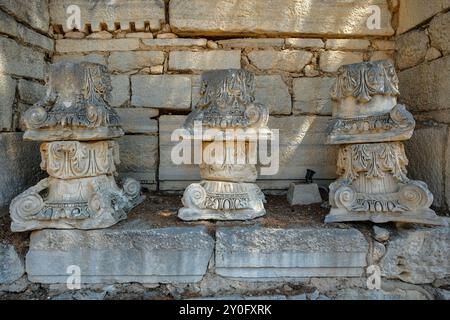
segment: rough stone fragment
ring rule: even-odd
[[[397,45],[396,62],[400,70],[405,69],[416,65],[423,61],[427,52],[429,39],[425,32],[426,31],[416,30],[407,33],[400,36],[397,41]]]
[[[448,259],[450,252],[450,227],[430,228],[417,228],[399,230],[398,234],[390,241],[387,248],[387,252],[380,262],[382,276],[393,279],[399,279],[406,282],[417,284],[431,283],[437,279],[442,279],[450,275],[450,259]]]
[[[157,39],[175,39],[179,37],[175,34],[170,32],[163,32],[165,33],[160,33],[156,35]]]
[[[364,273],[363,269],[366,265],[366,256],[368,249],[368,244],[363,235],[357,229],[338,229],[334,228],[320,229],[305,228],[283,229],[278,229],[255,227],[239,227],[229,228],[219,227],[216,233],[215,267],[217,273],[222,276],[237,278],[271,279],[276,278],[320,277],[335,276],[359,277]]]
[[[307,205],[317,203],[321,203],[322,199],[320,194],[319,189],[317,184],[296,184],[292,183],[288,189],[287,198],[290,205]]]
[[[111,106],[117,107],[127,103],[130,99],[130,80],[128,75],[112,75],[111,78],[111,84],[112,88],[110,102]]]
[[[1,50],[0,59],[0,65],[3,73],[5,73],[39,79],[43,79],[44,75],[44,68],[45,64],[44,57],[44,53],[19,44],[15,41],[8,38],[0,37],[0,46]]]
[[[331,115],[332,103],[330,93],[333,86],[336,80],[335,78],[327,77],[325,78],[298,78],[294,79],[293,86],[294,99],[293,106],[293,114],[312,114]]]
[[[148,21],[152,30],[159,30],[161,27],[161,23],[165,22],[165,6],[163,0],[148,0],[144,1],[138,0],[117,0],[113,2],[106,0],[99,0],[94,3],[89,0],[81,0],[76,3],[79,7],[81,11],[82,23],[81,29],[85,29],[87,23],[91,26],[92,31],[97,32],[102,30],[102,24],[106,25],[108,31],[115,31],[116,27],[115,23],[119,24],[121,30],[130,30],[132,22],[136,30],[143,31],[145,27],[145,22]],[[68,6],[73,5],[73,1],[69,0],[50,0],[50,13],[52,25],[61,25],[64,31],[68,31],[66,24]]]
[[[42,175],[40,168],[39,148],[38,144],[31,142],[23,142],[22,138],[24,134],[18,133],[0,133],[0,153],[2,156],[2,160],[0,163],[0,208],[9,206],[11,199],[25,189],[37,181]]]
[[[11,14],[15,16],[20,20],[25,22],[32,27],[37,29],[45,33],[49,32],[49,8],[48,1],[28,1],[6,0],[2,0],[0,3],[0,8]]]
[[[22,79],[18,81],[18,86],[19,96],[22,102],[32,105],[44,97],[45,93],[45,86],[39,83]]]
[[[395,64],[394,51],[375,51],[371,57],[370,60],[371,61],[387,60],[391,62],[393,64]]]
[[[320,39],[300,38],[286,38],[285,43],[286,47],[297,48],[324,48],[324,42]]]
[[[450,37],[449,33],[450,25],[450,12],[434,17],[430,24],[428,29],[431,41],[431,45],[442,51],[445,56],[450,52]],[[449,3],[450,8],[450,0]]]
[[[218,41],[218,44],[226,48],[247,48],[251,47],[252,48],[275,47],[282,47],[284,44],[284,39],[278,38],[240,38],[236,39],[230,39],[222,40]]]
[[[108,60],[109,64],[109,70],[113,72],[119,72],[123,73],[127,72],[157,65],[160,65],[164,63],[164,53],[160,51],[141,51],[137,52],[112,52]]]
[[[256,86],[255,91],[255,95],[256,101],[265,105],[269,108],[270,114],[291,114],[291,97],[288,90],[287,86],[279,75],[271,75],[269,76],[256,76],[255,78]]]
[[[132,105],[139,107],[149,107],[165,109],[190,110],[191,105],[191,81],[188,76],[176,75],[152,75],[148,76],[144,75],[136,75],[131,77],[132,89]]]
[[[112,39],[113,35],[109,32],[104,30],[103,31],[95,32],[91,34],[90,34],[85,38],[92,39]]]
[[[442,54],[440,51],[433,47],[432,47],[427,50],[427,52],[425,58],[426,61],[431,61],[439,58],[443,55]]]
[[[370,45],[370,41],[361,39],[330,39],[326,41],[325,48],[328,49],[333,49],[342,50],[340,49],[349,50],[363,50],[367,49]]]
[[[31,29],[19,23],[13,18],[4,12],[0,11],[0,32],[18,38],[24,42],[41,48],[48,51],[53,51],[54,47],[54,40],[50,38],[38,33]]]
[[[83,54],[72,54],[56,55],[52,58],[54,63],[63,62],[89,62],[96,63],[104,65],[107,65],[107,57],[103,55],[99,54],[93,54],[81,55]]]
[[[327,72],[336,72],[340,66],[350,64],[361,62],[363,61],[363,57],[362,53],[349,52],[337,51],[325,51],[320,54],[320,67],[322,71]]]
[[[66,283],[68,275],[67,266],[76,265],[81,268],[81,283],[112,283],[116,282],[163,283],[198,282],[206,272],[214,247],[214,241],[208,234],[205,227],[142,228],[142,227],[125,226],[120,228],[84,231],[76,230],[44,230],[31,233],[30,248],[26,260],[26,269],[30,280],[34,282],[49,283]]]
[[[397,31],[398,34],[401,34],[419,25],[435,15],[440,12],[450,7],[450,0],[436,0],[432,1],[414,0],[400,0],[399,23]]]
[[[374,234],[374,238],[378,241],[383,242],[389,240],[390,236],[390,232],[386,229],[374,225],[373,228]]]
[[[191,39],[183,38],[167,39],[163,39],[159,38],[157,39],[143,39],[142,41],[145,46],[154,47],[196,47],[194,46],[201,47],[206,47],[207,41],[206,39]]]
[[[248,57],[251,63],[257,67],[258,69],[265,70],[273,69],[291,72],[301,72],[306,64],[310,62],[313,55],[309,52],[300,50],[284,50],[280,51],[270,50],[256,50],[249,53]]]
[[[17,253],[13,245],[0,243],[0,284],[10,284],[22,277],[24,273],[24,266],[22,260]]]
[[[150,32],[129,32],[131,33],[126,33],[125,37],[128,38],[134,38],[149,39],[153,39],[153,34]]]
[[[427,63],[423,63],[416,67],[403,71],[399,73],[399,87],[402,94],[400,97],[400,102],[408,106],[411,111],[415,112],[439,110],[449,109],[448,101],[450,101],[450,77],[450,55]]]
[[[229,51],[221,50],[216,50],[214,51],[205,51],[201,52],[185,51],[171,51],[169,55],[169,70],[182,71],[196,71],[220,69],[234,68],[236,69],[240,68],[240,50],[234,50]]]
[[[61,39],[56,41],[56,52],[61,53],[66,53],[100,51],[130,51],[135,50],[139,48],[139,39],[111,39],[107,40],[85,39],[75,40],[77,39]]]
[[[16,81],[8,75],[0,75],[0,131],[11,131],[12,127],[13,113],[13,106],[15,98],[16,86]]]
[[[158,110],[149,108],[115,108],[116,111],[121,119],[122,127],[125,133],[140,134],[154,134],[158,132],[158,125],[157,120],[151,118],[158,116]]]
[[[312,34],[335,35],[392,35],[394,32],[390,24],[391,17],[386,0],[372,0],[363,3],[357,0],[326,2],[318,0],[303,2],[294,2],[290,0],[280,0],[273,4],[258,0],[221,0],[217,1],[201,0],[192,0],[187,2],[183,0],[175,0],[170,2],[169,7],[170,23],[172,30],[178,34],[221,35],[252,35],[256,34],[273,35],[285,34],[290,35]],[[367,23],[373,13],[369,5],[377,5],[381,10],[381,28],[368,28]]]
[[[395,50],[396,44],[396,42],[395,41],[387,40],[373,40],[372,43],[372,45],[375,49],[380,50]]]

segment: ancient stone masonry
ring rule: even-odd
[[[255,164],[249,162],[250,144],[254,143],[247,140],[239,140],[238,129],[247,129],[265,130],[266,134],[270,134],[267,128],[269,113],[267,107],[254,101],[255,80],[253,74],[247,71],[239,69],[227,69],[205,72],[202,76],[200,99],[195,109],[186,120],[184,127],[192,132],[198,122],[204,128],[218,129],[224,135],[225,147],[223,161],[211,163],[205,159],[200,165],[200,173],[203,180],[199,183],[190,184],[185,191],[182,199],[184,207],[179,210],[179,217],[184,220],[214,219],[221,220],[245,220],[265,215],[264,202],[264,195],[255,182],[257,178],[257,172]],[[207,138],[201,139],[202,151],[211,148],[216,141]],[[235,159],[241,159],[245,157],[244,162],[240,163]]]
[[[346,65],[340,68],[338,77],[331,96],[336,102],[333,108],[333,120],[328,138],[329,144],[340,144],[340,149],[338,155],[337,172],[339,179],[330,185],[330,203],[332,207],[330,214],[326,218],[326,222],[355,221],[369,220],[378,223],[391,221],[429,224],[434,225],[446,225],[446,221],[438,217],[430,207],[433,201],[433,196],[424,182],[408,179],[406,167],[408,162],[402,141],[411,138],[415,124],[413,117],[403,105],[397,104],[398,90],[398,79],[393,65],[387,60]]]
[[[108,227],[125,218],[127,211],[143,200],[138,182],[132,179],[125,179],[122,189],[117,186],[114,177],[119,159],[119,146],[113,139],[123,135],[118,114],[106,102],[111,90],[110,79],[105,67],[98,64],[84,62],[82,63],[59,63],[52,65],[47,84],[46,96],[25,112],[24,121],[26,128],[24,140],[44,141],[41,145],[41,168],[50,175],[12,200],[10,208],[12,221],[11,230],[22,231],[46,228],[79,229],[91,229]]]

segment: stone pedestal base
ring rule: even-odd
[[[264,203],[265,201],[264,195],[258,186],[252,183],[238,183],[218,181],[209,181],[205,180],[198,183],[191,184],[185,191],[182,200],[184,207],[178,211],[178,217],[183,220],[187,221],[198,220],[244,220],[253,219],[265,215]]]
[[[28,189],[13,200],[10,207],[12,221],[11,230],[15,232],[47,228],[70,229],[88,229],[107,228],[126,218],[128,211],[143,201],[144,197],[140,196],[140,184],[132,179],[126,179],[122,189],[118,187],[113,177],[106,175],[99,176],[64,180],[51,177],[42,180],[36,185]]]

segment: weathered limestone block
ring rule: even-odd
[[[139,39],[134,39],[129,39],[66,39],[62,39],[56,40],[56,52],[61,53],[77,53],[97,51],[99,52],[112,51],[131,51],[135,50],[139,48]]]
[[[165,22],[165,8],[163,0],[117,0],[113,2],[106,0],[98,0],[94,2],[87,0],[76,1],[81,11],[82,23],[82,29],[85,29],[88,23],[91,27],[92,31],[96,32],[102,30],[102,25],[106,25],[108,31],[116,31],[116,23],[120,25],[120,30],[131,30],[131,23],[133,23],[136,30],[140,31],[144,29],[146,23],[149,23],[151,30],[159,30],[161,27],[161,23]],[[65,32],[72,30],[67,27],[67,10],[69,6],[75,4],[71,0],[50,0],[50,13],[52,25],[57,25],[61,26]]]
[[[288,190],[287,195],[287,199],[290,205],[307,205],[317,203],[321,203],[322,199],[320,194],[318,185],[313,183],[309,184],[297,184],[291,183]]]
[[[287,38],[286,40],[285,38],[285,43],[286,47],[295,48],[324,48],[325,44],[324,44],[323,40],[319,39],[301,38]]]
[[[283,47],[285,40],[281,38],[239,38],[237,39],[230,39],[222,40],[218,41],[218,44],[225,48],[250,48],[279,47]]]
[[[156,119],[150,119],[156,117],[157,117],[159,113],[157,109],[145,108],[117,108],[115,109],[118,114],[120,118],[122,123],[122,127],[125,133],[138,134],[158,134],[158,123]]]
[[[428,31],[429,31],[432,46],[438,49],[446,56],[450,51],[450,36],[448,32],[450,28],[450,14],[448,11],[447,13],[434,17],[430,24]],[[448,1],[448,5],[450,8],[450,1]]]
[[[281,51],[269,50],[257,50],[255,51],[251,51],[248,55],[250,62],[259,69],[263,70],[267,70],[272,69],[285,71],[292,72],[301,72],[306,64],[310,62],[313,56],[311,52],[299,50],[285,50]]]
[[[253,0],[222,0],[218,1],[200,0],[192,0],[188,2],[181,0],[174,0],[169,3],[169,17],[172,30],[178,34],[187,35],[239,35],[246,34],[250,35],[261,34],[277,35],[284,34],[292,35],[309,34],[338,35],[392,35],[394,32],[390,24],[391,17],[386,0],[372,0],[362,3],[358,1],[341,1],[325,2],[321,1],[295,2],[288,0],[282,0],[275,3],[267,1]],[[367,22],[373,13],[370,5],[377,5],[381,10],[381,28],[368,29]]]
[[[84,62],[88,62],[100,64],[107,66],[107,58],[105,55],[93,53],[84,55],[85,54],[76,54],[78,53],[73,54],[53,55],[53,63],[64,62],[71,62],[75,63]]]
[[[42,180],[13,199],[10,208],[12,222],[10,230],[18,232],[46,228],[67,228],[92,229],[108,227],[127,217],[127,212],[144,200],[140,193],[140,184],[132,179],[126,179],[123,184],[123,188],[119,188],[115,182],[116,166],[119,162],[118,144],[110,139],[123,135],[118,115],[107,102],[111,89],[110,79],[105,66],[91,63],[59,63],[52,66],[48,79],[46,95],[32,107],[25,112],[24,119],[26,130],[24,137],[29,140],[45,141],[41,146],[41,168],[47,171],[49,177]]]
[[[13,113],[13,106],[15,98],[16,88],[16,81],[11,77],[7,75],[0,75],[0,131],[11,131],[12,127]]]
[[[7,73],[13,75],[28,77],[39,79],[43,79],[44,75],[45,57],[44,53],[19,44],[10,38],[0,37],[0,48],[2,49],[2,53],[0,56],[0,64],[3,73]]]
[[[370,41],[366,40],[358,39],[328,39],[330,40],[326,40],[325,47],[327,49],[342,50],[340,49],[349,50],[367,50],[370,45]]]
[[[244,220],[256,218],[265,214],[264,204],[265,200],[264,195],[255,183],[257,176],[256,163],[249,160],[253,157],[258,157],[250,154],[250,150],[255,150],[250,144],[256,146],[255,140],[261,139],[261,130],[266,131],[266,136],[270,134],[267,125],[269,114],[268,108],[261,104],[255,102],[254,94],[255,88],[255,81],[253,73],[240,69],[227,69],[206,72],[202,74],[201,97],[196,107],[187,118],[184,125],[185,132],[191,136],[184,138],[191,142],[196,140],[201,146],[193,152],[201,152],[204,156],[200,163],[201,182],[192,184],[186,188],[182,200],[184,207],[178,210],[178,217],[184,220],[200,220],[204,219],[225,220]],[[202,130],[214,129],[226,136],[219,140],[214,137],[208,138],[203,135],[197,138],[194,132],[199,125]],[[248,139],[239,134],[250,128],[254,135]],[[207,151],[213,149],[222,148],[224,155],[220,158],[216,151],[212,153]]]
[[[46,33],[49,31],[49,6],[47,1],[34,1],[32,2],[28,1],[6,0],[2,0],[0,3],[0,8],[1,8],[10,14],[17,17],[20,20],[24,21],[32,27]]]
[[[39,147],[37,143],[31,142],[25,142],[22,140],[23,134],[11,132],[12,133],[0,133],[0,153],[2,156],[0,163],[0,207],[7,207],[10,203],[11,199],[24,189],[37,182],[41,176],[41,172],[39,166],[40,162],[39,153]]]
[[[270,114],[287,114],[287,115],[291,113],[291,95],[289,94],[288,87],[279,75],[269,75],[265,76],[255,76],[255,96],[256,100],[267,106]]]
[[[31,233],[30,248],[26,258],[26,269],[29,279],[34,282],[45,283],[66,283],[68,275],[67,266],[76,265],[81,268],[81,283],[122,283],[127,282],[150,283],[175,283],[186,282],[191,283],[200,281],[205,273],[214,248],[214,240],[209,236],[205,227],[195,227],[147,228],[128,226],[117,228],[85,231],[75,230],[44,230]]]
[[[111,106],[116,107],[120,107],[120,106],[128,104],[130,100],[130,79],[128,75],[112,75],[111,78],[111,94],[108,100]]]
[[[387,61],[378,61],[347,65],[341,68],[332,95],[337,102],[333,108],[334,123],[331,128],[328,141],[332,144],[341,144],[338,156],[337,167],[338,180],[330,185],[330,198],[331,209],[330,214],[326,217],[325,222],[357,221],[370,221],[381,223],[392,221],[429,224],[434,225],[447,225],[446,221],[436,215],[430,207],[433,202],[433,195],[424,182],[408,179],[406,167],[408,163],[402,140],[407,140],[411,137],[415,124],[414,119],[404,106],[397,104],[398,88],[398,81],[393,64]]]
[[[132,106],[141,107],[147,107],[163,109],[190,110],[191,106],[191,81],[189,76],[181,75],[136,75],[131,76],[132,96],[131,102]]]
[[[13,245],[0,243],[0,284],[10,284],[15,281],[21,278],[24,273],[24,265],[22,260],[17,253]]]
[[[180,71],[199,71],[232,68],[240,68],[241,51],[237,50],[232,50],[228,51],[222,50],[217,50],[213,51],[203,51],[199,52],[187,51],[171,51],[169,55],[169,70]]]
[[[38,33],[31,29],[18,22],[13,18],[9,15],[1,11],[0,14],[0,32],[7,34],[13,37],[18,38],[24,42],[48,51],[53,53],[54,47],[54,40],[39,33]]]
[[[37,102],[45,96],[45,86],[37,82],[22,79],[18,81],[18,85],[19,97],[21,101],[27,104],[31,104],[31,105]]]
[[[263,280],[286,279],[306,277],[359,277],[363,275],[366,264],[366,257],[368,250],[368,244],[362,233],[355,229],[321,228],[322,229],[306,228],[279,229],[255,227],[235,227],[231,228],[219,227],[216,233],[215,265],[216,273],[222,276],[250,280]]]
[[[331,115],[332,105],[330,94],[330,92],[335,82],[335,78],[328,77],[324,78],[307,78],[303,77],[294,79],[293,84],[293,91],[294,95],[293,110],[293,114],[310,114]]]
[[[450,101],[450,77],[450,55],[433,61],[429,63],[424,63],[416,67],[403,71],[399,73],[399,87],[402,94],[399,101],[409,106],[411,111],[417,112],[439,110],[444,110],[449,108],[448,101]]]
[[[179,38],[175,38],[173,39],[143,39],[142,41],[145,46],[153,48],[154,47],[206,47],[207,43],[207,39],[195,39]]]
[[[363,61],[363,54],[355,52],[333,51],[325,51],[320,54],[320,60],[319,64],[322,71],[327,72],[334,72],[338,71],[339,67],[349,64],[361,62]]]
[[[161,51],[141,51],[137,52],[113,52],[109,57],[109,70],[113,72],[117,71],[118,72],[123,73],[137,70],[157,65],[160,65],[164,63],[164,53]]]
[[[435,0],[431,1],[415,0],[400,0],[399,19],[399,23],[397,33],[401,34],[419,25],[435,15],[440,12],[450,7],[450,0]]]
[[[380,263],[381,270],[384,277],[392,279],[399,279],[406,282],[417,284],[431,283],[436,280],[445,278],[450,276],[450,259],[448,258],[450,254],[450,227],[433,228],[422,228],[416,227],[411,229],[405,229],[399,230],[398,234],[388,243],[386,255],[382,259]]]
[[[418,65],[418,64],[424,60],[427,52],[429,39],[427,35],[424,30],[415,30],[402,35],[397,39],[397,44],[396,61],[398,68],[401,70]]]

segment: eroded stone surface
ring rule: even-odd
[[[16,88],[16,81],[11,77],[7,75],[0,75],[0,131],[9,131],[12,129],[13,111],[13,106],[15,98]]]
[[[133,282],[148,283],[199,282],[205,273],[214,248],[214,240],[208,234],[205,227],[138,228],[131,226],[120,228],[87,231],[73,230],[44,230],[32,233],[30,241],[30,249],[26,258],[26,269],[29,279],[34,282],[49,283],[66,283],[68,275],[67,266],[76,265],[81,268],[81,283],[88,283]]]
[[[226,51],[224,50],[217,50],[213,51],[194,52],[190,51],[171,51],[169,55],[169,70],[180,71],[199,71],[232,68],[240,68],[240,50],[234,50]]]
[[[9,244],[5,244],[1,243],[0,246],[0,284],[10,284],[22,277],[24,273],[24,266],[22,260],[17,253],[13,245]]]
[[[441,15],[436,16],[431,22],[429,28],[429,32],[431,41],[431,45],[436,48],[443,52],[443,54],[448,54],[450,51],[450,36],[448,32],[450,28],[450,11]],[[450,6],[450,1],[447,0],[449,8]]]
[[[290,205],[307,205],[315,203],[321,203],[322,201],[318,186],[317,184],[296,184],[292,183],[289,188],[287,194],[287,199]]]
[[[400,69],[404,69],[415,66],[424,60],[427,52],[429,39],[427,35],[424,30],[415,30],[402,35],[397,39],[397,48],[396,59],[397,65]]]

